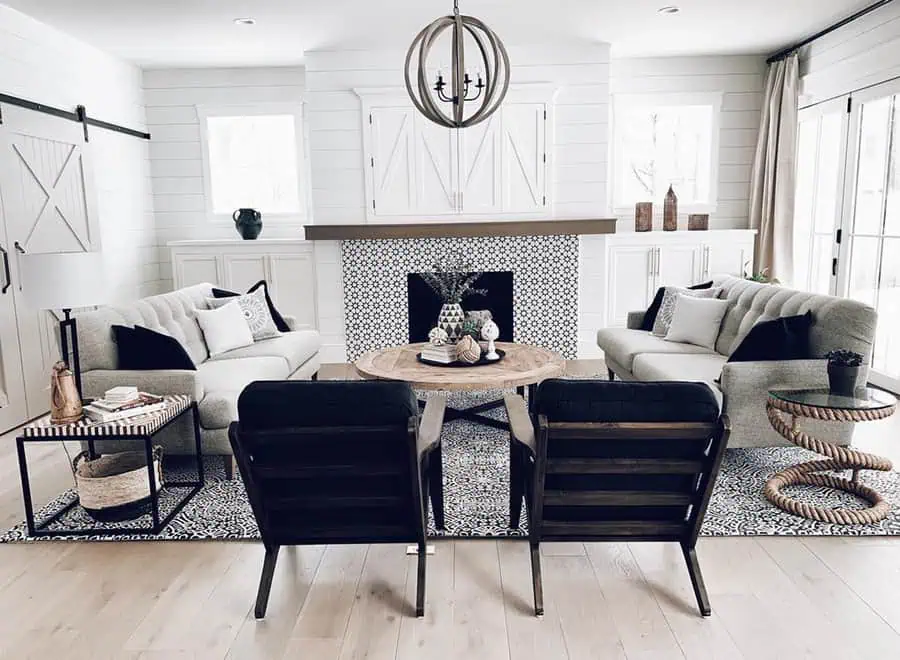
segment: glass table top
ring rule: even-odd
[[[859,388],[853,397],[831,393],[828,389],[775,389],[769,391],[770,396],[789,403],[817,407],[844,410],[878,410],[893,407],[898,399],[884,391],[872,388]]]

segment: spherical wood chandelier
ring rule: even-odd
[[[479,19],[459,13],[458,0],[454,0],[454,15],[441,17],[423,29],[416,37],[407,54],[405,72],[407,90],[417,110],[434,123],[451,128],[465,128],[476,125],[491,116],[502,104],[509,87],[510,64],[507,51],[497,35]],[[427,60],[436,41],[448,29],[452,30],[450,79],[448,84],[439,71],[433,85],[428,81]],[[474,80],[466,66],[465,42],[467,34],[477,46],[477,53]],[[466,113],[466,104],[476,104],[474,112]],[[438,105],[438,101],[449,105],[446,112]]]

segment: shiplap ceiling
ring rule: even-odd
[[[284,65],[301,64],[306,50],[342,48],[403,48],[421,27],[451,9],[453,0],[2,0],[6,4],[103,49],[147,67]],[[482,17],[508,43],[548,42],[563,38],[610,42],[616,56],[769,53],[815,32],[868,4],[867,0],[460,0],[462,12]],[[665,5],[678,5],[682,12],[672,17],[657,13]],[[254,17],[256,26],[237,26],[232,22],[236,17]]]

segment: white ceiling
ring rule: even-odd
[[[431,20],[450,11],[453,0],[1,0],[6,4],[94,45],[146,67],[289,65],[302,63],[304,50],[341,48],[405,48],[417,31]],[[481,17],[510,45],[569,39],[610,42],[616,56],[770,53],[807,36],[869,4],[870,0],[460,0],[461,12]],[[680,14],[661,16],[656,10],[669,3],[681,6]],[[254,17],[258,23],[253,26],[235,26],[232,20],[238,17]]]

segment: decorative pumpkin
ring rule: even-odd
[[[449,337],[447,332],[443,328],[435,327],[429,333],[428,337],[429,341],[432,346],[445,346],[449,341]]]
[[[479,361],[481,357],[481,348],[477,341],[469,335],[464,335],[457,344],[457,355],[459,361],[469,364],[473,364]]]

